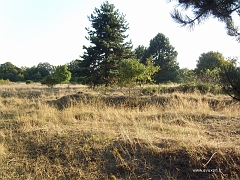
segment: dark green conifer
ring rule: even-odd
[[[107,86],[117,81],[118,72],[118,68],[119,62],[123,59],[129,58],[133,56],[132,50],[132,46],[131,42],[125,42],[126,38],[129,36],[124,34],[129,28],[127,23],[125,19],[125,15],[121,14],[118,10],[115,10],[115,6],[113,4],[109,4],[106,0],[101,6],[100,9],[95,8],[94,12],[88,17],[91,22],[91,28],[86,28],[89,36],[85,38],[90,41],[91,45],[87,47],[85,45],[83,48],[85,51],[82,57],[80,64],[80,75],[85,77],[84,81],[88,84],[96,85],[100,84],[104,84]]]

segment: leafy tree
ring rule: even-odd
[[[234,66],[237,67],[238,59],[238,57],[229,57],[225,59],[227,60],[227,61]]]
[[[46,62],[44,63],[39,63],[36,68],[36,71],[40,73],[43,78],[51,74],[52,70],[53,70],[53,66]]]
[[[179,81],[180,83],[189,84],[196,83],[197,79],[197,76],[195,71],[193,70],[191,70],[187,68],[182,68],[184,69],[179,69],[178,74]]]
[[[29,68],[27,67],[22,67],[22,69],[25,80],[31,80],[37,82],[42,81],[46,76],[50,75],[53,69],[53,66],[46,62],[44,63],[40,63],[36,66],[33,66]]]
[[[25,78],[25,80],[31,80],[35,82],[38,82],[44,79],[40,73],[37,69],[36,66],[32,66],[34,67],[26,68],[23,73]]]
[[[145,64],[146,63],[146,59],[149,57],[148,52],[148,48],[140,45],[135,49],[136,58],[140,60],[140,62],[144,63]]]
[[[120,86],[131,86],[135,85],[138,79],[143,73],[144,75],[145,68],[144,64],[140,63],[140,61],[136,59],[125,59],[127,60],[122,60],[119,66],[119,82]]]
[[[71,73],[71,80],[69,81],[74,82],[76,83],[79,82],[79,78],[80,78],[79,74],[78,74],[80,66],[79,68],[79,60],[75,59],[77,60],[74,60],[67,64],[68,68]]]
[[[56,85],[57,84],[58,84],[57,80],[56,79],[55,80],[53,76],[49,75],[50,76],[46,76],[41,82],[42,85],[47,85],[48,87],[52,87]]]
[[[68,69],[67,65],[62,65],[54,67],[53,68],[53,73],[50,75],[44,78],[44,80],[40,83],[45,84],[51,87],[57,84],[60,84],[64,82],[68,82],[71,78],[71,73]]]
[[[30,68],[28,67],[22,67],[23,72],[25,80],[29,80],[36,81],[33,77],[34,73],[35,75],[36,70],[36,66],[31,67]]]
[[[199,75],[198,73],[198,78],[201,83],[205,83],[213,85],[217,85],[219,84],[220,76],[221,68],[215,68],[211,70],[209,69],[207,69],[200,71]]]
[[[25,79],[23,73],[19,73],[15,76],[15,80],[18,82],[22,82],[26,80]]]
[[[174,47],[170,44],[169,40],[164,34],[160,33],[158,33],[150,42],[150,44],[148,50],[148,54],[153,56],[153,61],[156,65],[161,67],[161,70],[156,73],[154,79],[157,83],[163,83],[169,81],[176,81],[177,74],[179,69],[179,66],[176,60],[178,54]]]
[[[237,62],[234,60],[225,60],[224,56],[220,53],[219,52],[209,51],[211,52],[203,53],[202,53],[197,61],[197,67],[195,70],[198,76],[198,79],[202,82],[216,85],[220,83],[219,82],[221,78],[220,76],[225,74],[220,72],[227,69],[225,68],[231,64],[233,64]]]
[[[62,65],[58,66],[53,69],[53,73],[51,75],[55,80],[56,78],[57,83],[60,84],[64,82],[69,82],[69,81],[71,78],[71,73],[68,69],[67,65]]]
[[[89,47],[83,46],[83,48],[85,51],[80,62],[79,75],[85,78],[86,83],[95,85],[100,84],[104,84],[107,86],[117,81],[118,71],[117,73],[118,66],[121,60],[133,57],[132,48],[131,42],[125,42],[125,39],[129,36],[124,34],[129,28],[125,20],[125,15],[120,14],[118,10],[115,10],[115,6],[113,4],[109,4],[107,1],[101,5],[100,9],[96,8],[91,16],[88,17],[92,24],[92,28],[86,28],[88,35],[87,40],[89,40],[91,44]]]
[[[15,82],[19,80],[17,77],[18,75],[21,76],[20,74],[22,73],[21,70],[21,69],[14,65],[10,62],[6,62],[6,63],[0,65],[0,79],[4,79],[5,80],[9,79],[11,81]]]
[[[37,71],[37,72],[33,74],[32,79],[33,77],[34,81],[38,82],[42,80],[43,79],[44,79],[39,71]],[[36,71],[36,70],[35,69],[35,71]]]
[[[237,67],[233,65],[235,64],[230,64],[226,67],[225,67],[221,74],[221,85],[227,94],[233,98],[234,99],[240,101],[240,67]]]
[[[138,82],[139,80],[140,85],[144,83],[151,82],[153,82],[154,81],[153,76],[156,73],[161,69],[160,66],[155,65],[153,61],[153,57],[151,55],[150,57],[146,59],[146,61],[145,70],[143,74],[140,74],[142,75],[138,77]]]
[[[193,16],[191,19],[189,15],[183,15],[176,7],[174,10],[171,14],[172,17],[175,21],[183,26],[187,26],[191,28],[193,28],[197,22],[197,24],[199,24],[203,22],[205,20],[212,16],[212,17],[216,18],[220,21],[225,23],[226,25],[227,32],[230,36],[234,36],[240,43],[240,33],[238,27],[234,25],[234,21],[233,20],[232,15],[235,11],[240,17],[240,1],[238,0],[203,0],[199,1],[195,0],[180,0],[182,1],[178,1],[178,7],[182,7],[183,10],[187,11],[190,9],[192,12]]]
[[[119,68],[119,84],[122,86],[134,86],[137,82],[141,84],[140,85],[144,83],[153,81],[152,78],[153,74],[157,72],[160,68],[159,66],[155,66],[152,61],[152,57],[151,57],[147,59],[147,65],[145,65],[138,60],[136,59],[128,59],[121,61]]]
[[[131,88],[135,86],[138,82],[140,85],[147,82],[151,82],[153,81],[152,78],[153,74],[157,72],[160,68],[159,66],[154,66],[153,62],[152,61],[152,57],[151,57],[147,59],[147,65],[145,65],[138,60],[133,58],[124,60],[122,61],[121,62],[119,66],[119,80],[118,82],[121,87],[122,87],[124,86],[129,87],[129,96],[130,94]]]
[[[216,68],[221,68],[225,66],[228,62],[227,62],[222,54],[218,52],[210,51],[211,52],[203,53],[202,53],[197,61],[197,68],[195,69],[198,74],[207,70],[214,70]]]

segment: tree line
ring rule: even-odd
[[[22,82],[26,81],[27,83],[36,82],[41,82],[42,84],[46,84],[50,86],[51,86],[65,82],[68,82],[71,78],[71,73],[68,69],[68,66],[66,65],[53,66],[46,62],[47,63],[40,63],[36,66],[30,67],[22,67],[20,68],[16,66],[10,62],[7,62],[3,64],[0,64],[0,79],[5,80],[7,80],[13,82]]]
[[[164,34],[159,33],[151,39],[148,48],[140,45],[134,50],[131,41],[129,41],[126,33],[129,27],[124,14],[120,13],[113,4],[109,4],[106,0],[99,8],[95,8],[92,14],[88,18],[92,26],[86,29],[89,35],[85,38],[90,42],[90,46],[83,46],[84,54],[78,59],[74,60],[66,65],[55,67],[47,63],[40,63],[36,66],[29,68],[25,67],[19,68],[9,62],[0,65],[0,79],[8,79],[11,81],[23,81],[25,80],[40,81],[44,84],[52,86],[56,84],[69,81],[72,82],[86,84],[94,87],[99,85],[112,86],[110,85],[129,86],[153,82],[158,84],[169,82],[191,82],[204,81],[210,83],[218,83],[231,97],[238,98],[235,94],[240,94],[239,85],[239,68],[236,63],[236,58],[226,59],[220,52],[209,52],[201,54],[197,62],[197,66],[195,70],[184,69],[180,69],[177,60],[178,53],[170,43],[169,39]],[[228,19],[224,20],[225,24],[231,22],[231,11],[228,9],[234,7],[227,4],[218,4],[218,1],[204,1],[200,4],[194,1],[182,1],[179,5],[188,7],[196,8],[195,13],[203,12],[193,20],[186,19],[176,10],[172,13],[172,17],[179,23],[186,25],[190,24],[192,26],[197,18],[202,21],[201,17],[208,17],[203,14],[208,15],[218,10],[220,14],[214,16],[221,18],[222,16],[218,7],[226,8]],[[227,24],[227,29],[233,33],[235,26]],[[237,12],[240,10],[234,8]],[[238,32],[235,32],[236,37]]]

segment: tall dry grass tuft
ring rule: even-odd
[[[0,97],[0,179],[240,179],[240,173],[240,143],[239,120],[240,116],[239,103],[230,103],[222,96],[219,102],[212,97],[204,97],[198,94],[186,94],[178,93],[153,96],[146,96],[130,98],[117,95],[100,95],[87,89],[80,95],[69,96],[69,92],[64,92],[64,88],[59,94],[35,87],[35,91],[41,92],[41,97],[18,96],[14,97]],[[60,103],[69,103],[60,109],[55,104]],[[28,92],[23,87],[23,92]],[[75,92],[76,88],[69,91]]]

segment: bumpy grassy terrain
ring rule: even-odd
[[[210,94],[202,95],[197,93],[185,94],[176,92],[172,94],[156,94],[152,96],[145,96],[136,93],[130,97],[115,90],[103,93],[99,91],[90,90],[84,87],[73,86],[67,87],[60,86],[53,89],[48,89],[38,85],[8,85],[0,87],[0,179],[40,179],[89,179],[202,179],[240,179],[240,104],[232,101],[226,96],[215,96]]]

